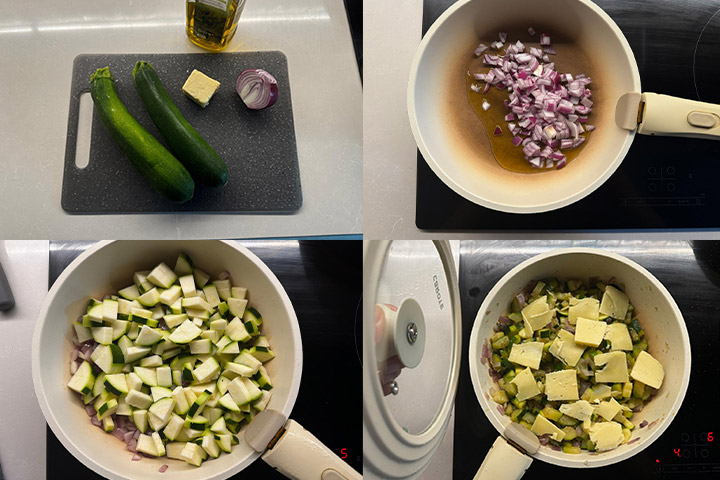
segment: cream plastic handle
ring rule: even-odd
[[[359,480],[363,477],[336,455],[309,432],[296,422],[292,420],[288,420],[284,427],[286,431],[273,447],[265,452],[261,458],[271,466],[287,477],[293,480]]]
[[[642,93],[642,99],[645,103],[643,121],[638,127],[638,133],[649,135],[676,136],[712,139],[720,139],[720,105],[712,104],[653,93]]]
[[[519,480],[532,463],[533,458],[522,453],[510,444],[504,437],[501,436],[496,439],[491,448],[488,452],[480,468],[474,478],[474,480]]]

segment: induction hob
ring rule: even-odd
[[[717,380],[720,363],[717,349],[720,339],[720,242],[627,242],[589,241],[581,242],[559,241],[550,242],[468,241],[461,242],[460,261],[460,286],[463,320],[463,358],[455,409],[454,460],[454,479],[468,479],[473,477],[498,434],[483,412],[476,398],[468,369],[467,355],[470,333],[478,310],[487,294],[500,278],[520,262],[550,249],[574,246],[602,248],[623,255],[645,267],[666,287],[675,300],[684,317],[690,338],[692,357],[691,377],[686,395],[678,414],[666,430],[655,442],[631,458],[610,466],[582,470],[564,469],[535,459],[523,479],[574,478],[606,480],[611,478],[681,480],[720,478],[720,439],[715,438],[720,427],[720,417],[712,413],[720,401],[720,385]]]
[[[360,309],[362,269],[361,241],[249,241],[241,243],[262,259],[274,273],[287,292],[297,315],[302,339],[304,368],[298,396],[290,416],[321,440],[324,444],[358,471],[362,472],[361,404],[362,398],[361,363],[359,353],[360,323]],[[47,479],[98,479],[102,478],[83,465],[66,450],[48,427],[47,432]],[[69,263],[93,243],[83,242],[50,242],[50,286]],[[285,479],[286,478],[259,459],[231,478]],[[129,462],[132,455],[117,441],[120,453],[127,453]]]
[[[461,197],[444,184],[432,171],[418,151],[417,164],[416,223],[418,228],[432,230],[480,230],[501,231],[516,230],[611,231],[684,229],[699,230],[720,228],[720,197],[716,182],[720,174],[720,141],[637,135],[623,163],[605,184],[586,198],[570,206],[551,212],[528,215],[502,213],[479,206]],[[656,0],[596,0],[597,4],[609,14],[624,33],[636,57],[643,91],[661,93],[705,102],[720,103],[718,50],[720,46],[720,0],[690,1]],[[454,0],[424,0],[423,35],[440,14],[453,4]]]

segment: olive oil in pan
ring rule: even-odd
[[[186,34],[191,41],[201,47],[211,51],[219,51],[225,48],[233,37],[237,29],[238,22],[246,0],[186,0]]]
[[[507,89],[501,90],[493,85],[487,93],[482,93],[486,83],[474,80],[472,73],[486,73],[492,68],[483,64],[484,54],[504,54],[504,48],[499,51],[491,48],[478,58],[473,56],[468,65],[466,84],[467,95],[471,106],[481,121],[489,138],[494,156],[499,165],[509,171],[521,173],[534,173],[551,172],[555,168],[534,168],[524,157],[522,144],[517,147],[512,144],[513,137],[504,118],[510,111],[505,108],[504,102],[509,96]],[[550,55],[551,62],[555,62],[555,70],[559,73],[570,73],[574,75],[584,73],[592,78],[592,73],[588,67],[588,63],[572,42],[565,42],[549,33],[553,42],[552,46],[558,55]],[[508,34],[506,46],[519,40],[526,46],[526,53],[532,47],[542,48],[539,44],[540,33],[539,29],[534,42],[530,40],[527,32],[520,34],[516,31]],[[590,140],[591,132],[582,134],[587,140],[577,148],[562,150],[568,164],[578,157]],[[477,42],[489,45],[498,38],[484,39]],[[486,112],[482,107],[484,98],[491,106]],[[474,82],[482,90],[478,93],[470,88]],[[494,133],[496,126],[500,126],[502,134],[497,137]],[[595,84],[588,86],[596,97]],[[592,124],[593,114],[591,112],[588,123]]]

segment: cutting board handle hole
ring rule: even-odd
[[[86,91],[81,94],[79,102],[76,149],[75,156],[75,163],[78,169],[83,169],[88,166],[90,158],[90,149],[92,128],[93,102],[90,92]]]

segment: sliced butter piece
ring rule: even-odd
[[[596,414],[600,416],[609,421],[610,421],[622,410],[622,406],[613,398],[611,398],[610,401],[606,401],[602,402],[594,408]]]
[[[602,422],[593,424],[590,428],[589,431],[590,438],[598,451],[610,450],[615,448],[623,442],[624,438],[622,431],[622,427],[619,423],[612,421],[608,422]]]
[[[186,95],[197,103],[203,108],[207,106],[211,98],[220,87],[220,83],[195,69],[190,75],[181,89]]]
[[[514,344],[512,347],[508,360],[514,363],[535,369],[538,369],[541,361],[542,353],[544,344],[541,342],[526,342],[528,343]]]
[[[594,408],[588,401],[584,400],[580,400],[570,404],[566,404],[560,405],[559,410],[562,413],[566,415],[579,420],[584,421],[591,418],[591,416],[594,412]]]
[[[517,374],[511,382],[516,385],[518,391],[516,397],[518,401],[523,401],[540,394],[541,392],[534,377],[530,368],[526,368],[526,369]]]
[[[545,393],[549,401],[566,400],[579,400],[576,371],[573,369],[569,369],[546,374]]]
[[[571,296],[570,305],[568,312],[568,322],[573,325],[575,325],[578,318],[580,317],[592,320],[599,320],[599,302],[597,299],[589,297],[581,299],[576,299]]]
[[[606,365],[604,369],[595,372],[595,378],[598,383],[625,383],[629,380],[628,376],[627,361],[626,354],[621,351],[616,351],[597,355],[593,358],[596,366]]]
[[[645,351],[641,351],[636,360],[630,375],[633,379],[641,382],[653,388],[658,389],[661,387],[664,377],[664,369],[661,363]]]
[[[612,351],[616,350],[631,351],[633,348],[632,340],[626,325],[622,323],[616,322],[608,325],[604,338],[610,342]]]
[[[595,347],[599,346],[603,339],[607,328],[606,322],[588,319],[581,317],[577,317],[576,330],[574,340],[578,344]]]
[[[546,418],[538,414],[531,428],[532,432],[539,436],[546,434],[550,434],[550,438],[556,441],[562,441],[565,436],[565,433]]]
[[[561,329],[551,345],[549,349],[550,353],[562,361],[567,365],[572,367],[576,366],[586,347],[575,343],[573,334],[565,330]]]
[[[610,285],[608,285],[605,290],[600,307],[599,312],[603,314],[619,320],[624,319],[627,313],[629,302],[628,296],[626,294]]]
[[[526,331],[531,333],[544,327],[552,320],[555,310],[549,308],[546,296],[542,296],[525,307],[521,312],[524,322]]]

